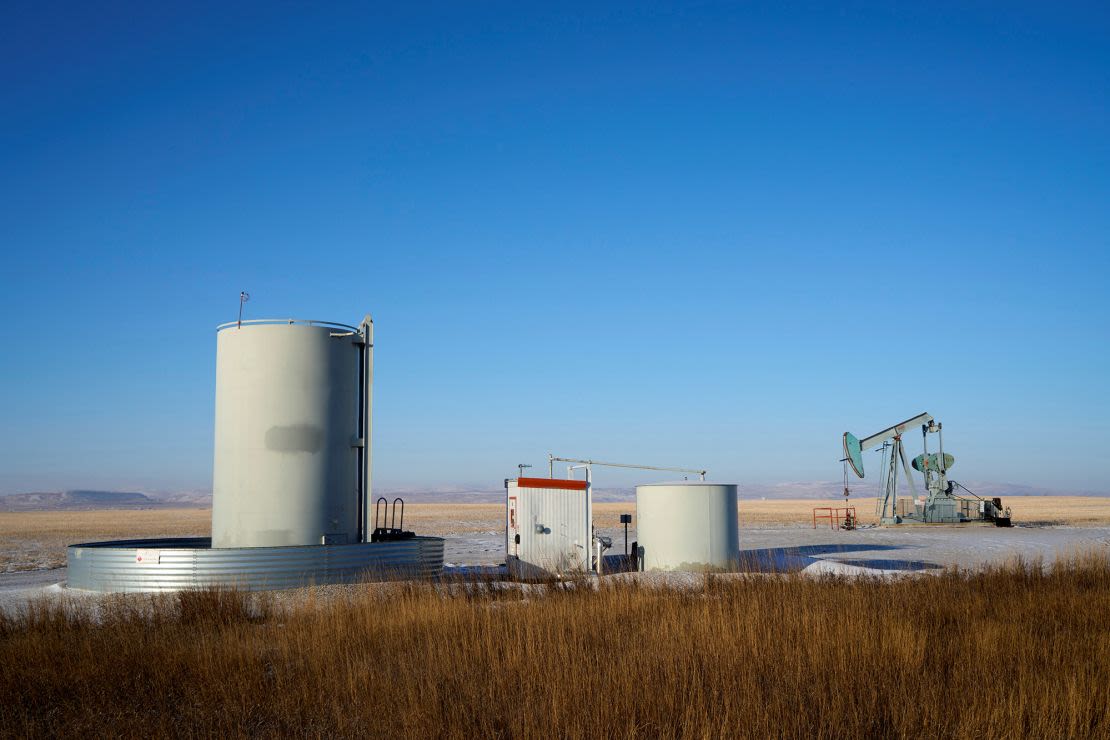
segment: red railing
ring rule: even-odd
[[[858,522],[855,507],[815,507],[813,510],[813,527],[815,530],[818,526],[818,521],[828,521],[831,529],[840,529],[846,523],[850,522],[850,526],[854,527]]]

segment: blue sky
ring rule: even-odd
[[[1110,492],[1110,207],[1110,12],[1099,4],[684,4],[681,10],[656,5],[457,3],[378,7],[262,4],[169,10],[153,5],[9,7],[0,34],[0,245],[3,249],[0,492],[86,487],[175,490],[210,486],[216,324],[234,318],[239,290],[251,291],[248,315],[355,321],[369,311],[376,319],[375,483],[386,486],[497,485],[520,461],[542,466],[546,453],[708,467],[716,478],[754,483],[837,479],[841,432],[869,433],[926,409],[943,422],[958,478]],[[607,484],[644,480],[612,472]]]

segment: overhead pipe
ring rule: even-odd
[[[703,482],[708,471],[703,469],[693,469],[674,467],[651,466],[647,465],[618,463],[599,461],[587,459],[578,459],[559,457],[549,454],[549,477],[553,477],[553,468],[554,462],[578,463],[590,466],[595,465],[624,468],[689,473],[698,474]]]
[[[599,576],[602,572],[603,552],[601,540],[595,533],[593,525],[592,490],[592,466],[596,465],[631,469],[652,470],[698,474],[701,481],[705,481],[707,471],[703,469],[694,469],[607,462],[588,459],[578,459],[557,457],[549,453],[549,477],[553,479],[554,465],[555,461],[570,463],[567,468],[568,479],[573,478],[573,471],[580,468],[585,469],[587,487],[586,506],[586,515],[591,538],[596,550],[596,561],[595,571]]]

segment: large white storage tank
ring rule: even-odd
[[[644,570],[710,571],[736,569],[739,561],[739,547],[737,485],[694,481],[641,485],[636,487],[637,541],[642,550]]]
[[[344,325],[316,322],[259,322],[226,325],[218,330],[212,528],[212,546],[218,548],[357,543],[360,537],[360,486],[363,475],[369,482],[368,458],[369,380],[363,365],[367,332]]]

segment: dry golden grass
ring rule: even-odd
[[[516,589],[435,589],[422,583],[386,590],[355,590],[349,599],[290,607],[225,592],[188,593],[164,599],[118,599],[96,616],[90,607],[41,606],[25,615],[0,617],[0,734],[11,736],[138,736],[615,737],[779,737],[1092,738],[1110,735],[1110,560],[1091,556],[1059,565],[1052,573],[1024,566],[896,581],[785,578],[707,579],[702,588],[684,592],[629,586],[551,590],[543,597]]]
[[[0,571],[21,571],[65,566],[65,546],[75,543],[111,539],[129,539],[155,537],[209,536],[211,513],[209,509],[147,509],[143,510],[40,511],[22,512],[0,512]]]
[[[842,508],[844,504],[843,499],[828,500],[790,499],[776,499],[774,500],[742,500],[739,507],[740,523],[742,527],[776,526],[812,524],[813,508],[818,507],[833,507]],[[848,505],[856,508],[856,513],[861,524],[877,523],[878,519],[874,514],[875,503],[873,498],[863,499],[857,498],[849,501]],[[821,526],[829,527],[827,522]]]
[[[1003,500],[1003,504],[1011,508],[1015,524],[1044,524],[1082,526],[1110,526],[1110,497],[1051,496],[1047,497],[1011,497]],[[739,509],[741,526],[756,526],[812,523],[812,512],[814,507],[843,506],[843,500],[778,499],[774,500],[741,500]],[[849,505],[855,506],[861,523],[877,523],[874,498],[855,497],[850,500]]]
[[[404,511],[404,528],[422,534],[438,536],[457,534],[471,534],[492,531],[503,532],[505,524],[505,505],[501,503],[470,504],[438,503],[420,503],[418,504],[406,504]]]
[[[1047,497],[1032,496],[1004,499],[1003,504],[1012,508],[1015,523],[1081,526],[1094,526],[1110,524],[1110,498],[1103,497],[1053,496]]]

